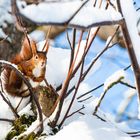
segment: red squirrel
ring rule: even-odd
[[[26,36],[23,41],[21,49],[21,51],[12,58],[10,62],[17,65],[19,69],[28,79],[33,81],[39,83],[43,81],[45,77],[46,65],[46,60],[47,60],[46,56],[46,52],[41,52],[37,51],[37,47],[36,42],[30,39]],[[20,76],[12,69],[6,67],[2,73],[2,84],[4,91],[9,94],[14,96],[18,96],[22,97],[30,95],[29,94],[27,87]]]

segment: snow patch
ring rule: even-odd
[[[76,10],[84,3],[80,1],[73,1],[69,2],[65,2],[63,3],[61,2],[49,3],[43,2],[37,5],[34,4],[26,6],[27,7],[22,8],[20,4],[18,4],[19,8],[20,8],[20,12],[25,16],[35,22],[40,23],[63,23],[68,21],[70,17],[74,16],[73,15],[76,11]]]
[[[112,140],[137,140],[134,138],[132,138],[122,132],[118,129],[114,127],[110,124],[102,121],[96,118],[91,115],[85,115],[74,121],[68,125],[66,126],[54,136],[49,137],[44,140],[67,140],[87,140],[107,140],[105,139]]]

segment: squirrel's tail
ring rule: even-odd
[[[29,90],[28,92],[27,85],[25,90],[25,85],[22,79],[15,71],[10,68],[5,68],[1,74],[2,89],[4,92],[13,96],[25,97],[29,95]],[[24,84],[24,89],[23,87]]]

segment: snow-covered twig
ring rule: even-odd
[[[66,25],[73,28],[88,29],[92,27],[95,27],[107,25],[112,25],[121,24],[123,19],[119,12],[117,12],[114,8],[106,10],[107,8],[110,4],[110,2],[107,2],[106,5],[105,9],[100,9],[100,8],[102,4],[102,0],[100,0],[98,6],[95,7],[88,4],[88,0],[84,0],[86,1],[73,2],[61,3],[52,3],[46,4],[45,2],[37,5],[28,5],[24,8],[23,8],[19,6],[20,12],[19,14],[23,17],[24,20],[30,22],[41,25],[59,25],[63,26]],[[32,12],[32,16],[29,15],[30,11],[35,11],[35,12]],[[86,20],[83,19],[83,15],[84,13],[84,17]],[[54,9],[56,9],[52,12],[52,8]],[[60,7],[62,10],[60,11],[59,9]],[[36,13],[36,11],[38,11],[40,12]],[[52,13],[50,17],[50,15],[49,13]],[[37,17],[36,14],[39,15]],[[59,8],[58,9],[58,4],[59,6]]]
[[[78,100],[85,96],[98,89],[104,86],[104,83],[101,84],[96,87],[95,87],[87,92],[86,92],[81,95],[77,97],[77,101]],[[133,89],[135,89],[137,88],[133,86],[128,83],[127,83],[123,81],[118,82]],[[126,71],[127,70],[132,66],[130,65],[128,66],[122,70]]]
[[[108,90],[118,83],[123,79],[125,78],[125,74],[124,71],[120,70],[122,71],[118,71],[116,72],[105,81],[104,86],[104,91],[101,95],[96,106],[93,114],[96,114],[97,110],[98,112],[98,108],[99,108],[102,101]]]

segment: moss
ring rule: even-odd
[[[6,140],[10,140],[15,136],[17,135],[17,131],[15,130],[11,130],[7,135],[5,139]]]
[[[14,125],[14,126],[11,131],[7,134],[6,139],[6,140],[10,140],[14,137],[19,135],[25,131],[27,127],[26,125],[23,125],[17,121]]]
[[[34,116],[23,114],[23,115],[19,117],[21,118],[16,119],[13,124],[13,127],[9,133],[7,134],[6,139],[6,140],[10,140],[14,137],[19,135],[25,131],[26,131],[27,127],[29,127],[32,123],[33,122],[36,120],[36,116]]]
[[[23,124],[25,124],[29,127],[32,123],[33,122],[38,118],[35,116],[34,116],[23,114],[20,118],[20,122]]]
[[[23,136],[20,138],[17,139],[19,140],[35,140],[36,136],[36,135],[33,131],[31,134]]]

